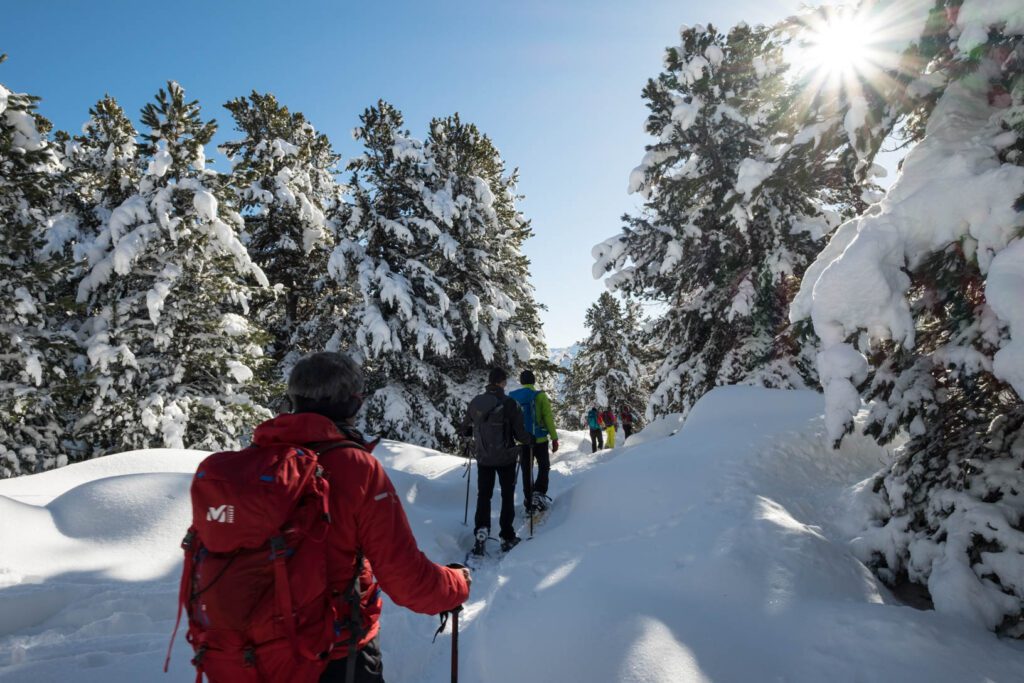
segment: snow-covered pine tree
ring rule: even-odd
[[[64,146],[64,163],[69,185],[73,191],[72,200],[78,219],[78,231],[75,237],[80,246],[77,255],[80,259],[99,233],[99,226],[105,223],[114,209],[136,192],[142,172],[137,150],[137,131],[114,98],[108,95],[96,103],[89,111],[90,117],[83,127],[82,134],[68,139]]]
[[[425,148],[429,180],[423,194],[433,215],[428,224],[438,228],[439,274],[446,281],[446,291],[452,302],[447,315],[457,347],[446,363],[446,376],[467,386],[464,394],[478,393],[489,367],[497,364],[514,370],[527,364],[540,352],[547,356],[529,272],[529,262],[522,252],[522,244],[531,234],[529,223],[517,208],[516,173],[507,173],[501,156],[489,138],[457,115],[432,121]],[[455,408],[461,413],[466,400]]]
[[[143,171],[137,153],[136,130],[115,100],[108,95],[94,105],[80,135],[72,137],[62,132],[56,133],[63,150],[63,169],[58,186],[58,200],[65,211],[51,224],[46,250],[51,253],[61,253],[72,265],[57,287],[70,328],[74,330],[79,353],[76,363],[78,388],[74,405],[67,405],[69,417],[73,417],[72,427],[80,419],[89,419],[97,389],[97,369],[89,367],[87,352],[93,326],[85,306],[76,301],[79,284],[92,262],[101,256],[107,245],[98,240],[102,227],[109,219],[114,209],[136,192]],[[90,445],[77,439],[69,448],[75,457],[87,457],[92,450]],[[67,436],[76,437],[73,427]]]
[[[460,402],[443,370],[443,361],[452,355],[456,346],[448,314],[451,304],[446,280],[437,273],[444,240],[426,200],[429,177],[423,143],[406,131],[401,113],[387,102],[382,101],[364,111],[354,136],[364,144],[364,153],[349,161],[353,205],[328,266],[341,285],[355,287],[359,297],[349,318],[339,322],[339,339],[354,327],[353,349],[363,358],[368,384],[363,417],[367,430],[430,447],[450,446],[456,439],[456,404]]]
[[[73,364],[74,342],[63,308],[55,295],[70,266],[60,250],[47,250],[50,229],[61,208],[55,202],[62,163],[54,147],[47,139],[51,124],[36,112],[38,97],[10,91],[0,84],[0,241],[4,245],[0,257],[0,364],[0,478],[61,466],[67,462],[65,437],[70,420],[69,405],[76,393]]]
[[[780,41],[768,29],[738,26],[724,36],[712,27],[683,28],[681,45],[667,50],[666,69],[643,90],[650,112],[646,130],[658,138],[631,177],[630,188],[646,198],[641,214],[627,217],[624,233],[594,248],[596,277],[610,271],[608,287],[667,306],[652,328],[656,344],[666,354],[656,371],[648,416],[686,411],[704,393],[716,385],[748,382],[784,387],[801,386],[811,375],[799,352],[795,354],[776,338],[785,328],[788,293],[796,288],[796,278],[815,253],[815,237],[763,202],[762,182],[771,172],[768,147],[777,134],[784,110],[778,105],[785,85]]]
[[[825,209],[833,198],[825,191],[844,176],[833,150],[815,145],[819,138],[789,112],[792,101],[782,57],[785,38],[769,28],[738,25],[725,36],[712,27],[683,28],[681,45],[667,50],[665,70],[643,90],[651,111],[646,129],[658,138],[630,179],[630,191],[641,193],[646,202],[640,215],[625,216],[624,233],[594,247],[596,278],[609,272],[608,286],[632,296],[657,302],[668,310],[653,324],[654,344],[665,354],[655,373],[650,415],[686,411],[709,389],[721,384],[749,383],[778,387],[801,387],[814,378],[813,356],[787,323],[788,306],[802,273],[817,252],[821,239],[837,222],[834,212]],[[810,168],[799,176],[807,185],[770,181],[784,165],[792,170],[803,163]]]
[[[205,146],[214,134],[215,122],[202,122],[198,102],[186,101],[183,89],[173,82],[142,110],[142,123],[148,127],[141,150],[146,169],[134,194],[118,205],[101,225],[87,274],[79,285],[79,299],[90,307],[87,350],[94,389],[91,413],[81,419],[76,429],[96,454],[151,446],[215,448],[236,446],[253,423],[268,415],[263,349],[267,336],[248,317],[248,306],[255,284],[268,285],[262,271],[253,263],[238,237],[244,225],[241,216],[231,208],[234,197],[224,178],[206,168]]]
[[[938,101],[922,115],[923,138],[904,160],[901,175],[876,211],[842,225],[805,276],[792,316],[811,319],[823,345],[818,362],[826,399],[826,421],[830,435],[837,440],[850,430],[863,398],[871,402],[864,429],[883,443],[906,435],[891,467],[880,474],[867,491],[875,515],[853,547],[886,582],[910,581],[927,586],[936,608],[1013,636],[1024,634],[1024,390],[1024,64],[1024,38],[1017,3],[965,0],[932,13],[941,19],[945,45],[905,94]]]
[[[246,242],[251,256],[273,286],[255,302],[259,319],[273,336],[271,355],[278,364],[279,376],[285,377],[296,359],[312,351],[338,348],[337,321],[346,317],[351,303],[337,281],[328,275],[327,263],[334,246],[338,223],[345,208],[341,199],[342,189],[335,179],[339,158],[326,135],[319,133],[303,115],[280,104],[273,95],[254,92],[247,98],[238,98],[226,104],[243,139],[226,143],[221,148],[234,164],[231,179],[246,226]]]
[[[582,343],[568,373],[560,414],[564,424],[570,429],[582,427],[589,408],[595,405],[600,409],[609,408],[617,412],[625,405],[638,418],[645,412],[650,391],[648,373],[640,340],[640,329],[639,309],[635,302],[621,302],[609,292],[603,292],[586,313],[585,326],[589,333]]]

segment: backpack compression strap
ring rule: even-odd
[[[295,651],[304,657],[313,661],[323,660],[334,646],[331,636],[334,625],[327,621],[324,634],[324,641],[329,643],[327,651],[319,653],[312,652],[299,641],[296,630],[290,583],[287,571],[286,560],[293,551],[287,547],[285,536],[280,535],[270,538],[270,559],[274,564],[275,586],[275,595],[280,613],[284,622],[286,633]],[[331,520],[329,512],[329,483],[322,473],[322,468],[318,468],[314,475],[322,502],[322,518],[324,522],[324,538],[326,537]]]

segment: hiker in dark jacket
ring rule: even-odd
[[[526,429],[518,403],[504,394],[508,374],[502,368],[493,368],[490,372],[485,392],[477,396],[470,402],[462,428],[463,435],[473,435],[478,465],[478,497],[475,518],[475,542],[473,554],[483,555],[485,543],[490,533],[491,501],[496,477],[501,488],[501,511],[499,516],[501,547],[504,552],[520,542],[513,527],[515,511],[514,503],[516,466],[520,451],[515,441],[532,444],[534,438]]]
[[[633,434],[633,422],[634,422],[632,414],[630,410],[627,406],[623,405],[620,409],[620,419],[624,435],[623,440],[624,443]]]

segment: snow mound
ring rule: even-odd
[[[200,462],[210,452],[194,450],[159,448],[155,449],[131,451],[102,457],[73,464],[69,466],[32,475],[0,480],[0,495],[39,505],[44,505],[65,492],[85,482],[121,475],[164,472],[193,473]]]
[[[188,490],[192,478],[192,474],[139,474],[110,477],[83,484],[63,494],[48,505],[56,526],[66,537],[100,541],[125,539],[150,533],[168,519],[177,520],[179,530],[181,521],[190,517],[187,497],[173,495],[170,491]],[[183,501],[187,509],[182,516]]]

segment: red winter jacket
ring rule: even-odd
[[[350,612],[344,601],[355,572],[356,549],[361,548],[366,559],[360,581],[362,597],[362,637],[359,643],[360,649],[378,634],[382,603],[379,593],[382,588],[396,604],[420,613],[435,614],[452,609],[468,598],[469,588],[461,571],[434,564],[419,550],[400,500],[382,465],[368,452],[350,446],[326,451],[319,457],[330,486],[331,539],[328,549],[328,586],[339,591],[339,613],[344,624]],[[353,440],[343,433],[328,418],[311,413],[281,415],[258,426],[253,437],[254,444],[264,446],[273,444],[312,445]],[[346,641],[350,636],[346,627],[331,657],[339,660],[347,655]]]

